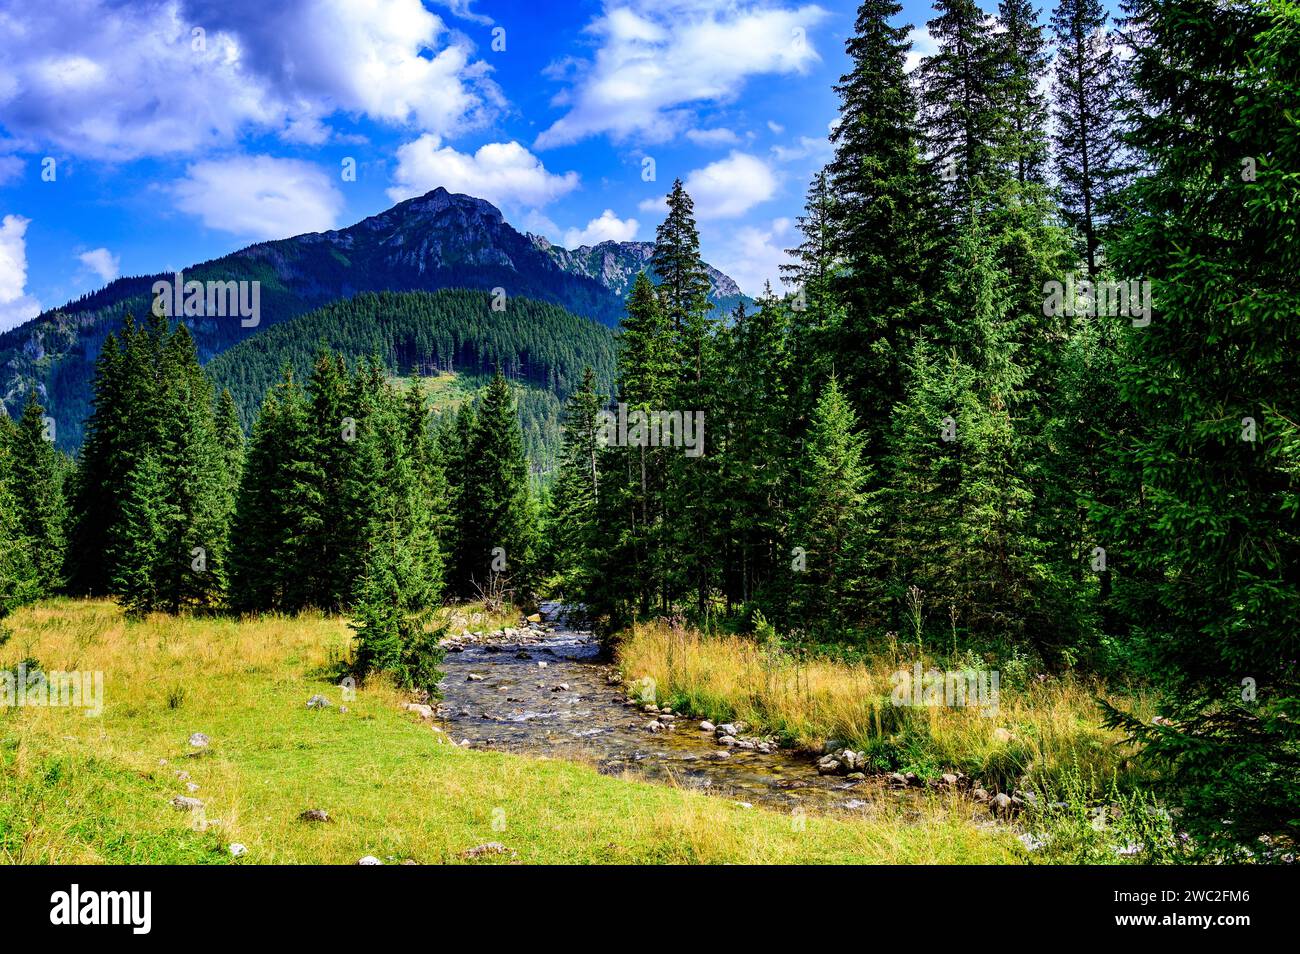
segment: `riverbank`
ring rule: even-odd
[[[365,856],[387,863],[1012,863],[1026,856],[1012,835],[947,811],[938,797],[859,820],[787,814],[674,787],[601,774],[588,764],[459,747],[403,706],[404,697],[378,681],[359,688],[348,699],[331,674],[349,651],[351,633],[344,620],[311,615],[250,620],[153,617],[133,624],[109,601],[55,600],[22,609],[5,622],[12,634],[0,650],[0,667],[103,673],[103,712],[95,717],[70,707],[0,707],[0,861],[7,863],[356,863]]]
[[[923,704],[912,686],[900,705],[894,703],[903,672],[912,684],[918,664],[914,650],[852,663],[802,657],[740,636],[706,637],[695,631],[652,622],[635,626],[616,638],[619,665],[630,684],[643,679],[660,705],[720,724],[743,721],[757,731],[777,734],[786,744],[818,755],[829,748],[847,747],[865,756],[865,773],[910,773],[932,781],[955,771],[985,784],[991,791],[1060,786],[1067,777],[1099,790],[1130,771],[1133,752],[1119,733],[1102,728],[1097,698],[1121,699],[1104,686],[1075,678],[1027,674],[1021,679],[999,679],[996,704]],[[1147,700],[1127,694],[1122,700],[1141,711]],[[920,672],[940,666],[936,659],[919,659]]]

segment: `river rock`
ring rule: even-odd
[[[728,747],[735,746],[737,743],[736,737],[729,735],[722,735],[717,738],[718,744]]]
[[[482,681],[486,678],[483,675],[475,673],[469,673],[466,681]]]
[[[473,859],[489,855],[498,855],[510,852],[504,845],[498,842],[488,842],[465,850],[460,853],[461,858]]]
[[[826,755],[817,761],[817,767],[819,774],[826,775],[838,774],[841,769],[841,763],[832,755]]]
[[[732,736],[736,736],[738,732],[737,726],[734,724],[727,723],[716,726],[716,731],[719,735]]]
[[[570,687],[568,683],[560,683],[550,689],[553,692],[568,692]]]
[[[541,623],[541,618],[540,614],[531,614],[525,618],[526,622],[533,623]]]
[[[998,817],[1009,817],[1015,812],[1016,808],[1015,803],[1012,798],[1004,793],[999,793],[991,797],[989,804],[989,809],[990,813]]]
[[[706,732],[715,732],[716,726],[711,722],[706,720],[699,723],[699,730]]]
[[[411,703],[407,703],[402,707],[407,711],[416,714],[423,720],[433,719],[434,711],[432,707],[425,704]]]

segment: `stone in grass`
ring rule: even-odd
[[[326,811],[321,809],[312,809],[301,812],[298,817],[300,821],[315,823],[323,823],[331,820]]]
[[[202,801],[196,798],[185,796],[176,796],[171,800],[171,804],[177,811],[195,811],[203,808],[204,804]]]
[[[307,708],[312,709],[322,709],[330,707],[331,704],[327,698],[319,694],[315,694],[310,697],[306,704]]]
[[[461,857],[467,859],[474,859],[486,856],[507,854],[512,852],[502,844],[498,842],[488,842],[465,850],[460,853]]]
[[[988,804],[990,813],[998,817],[1009,817],[1019,809],[1018,800],[1012,798],[1004,793],[999,793],[991,798]]]
[[[371,855],[368,855],[361,858],[357,863],[357,865],[365,866],[378,865],[382,865],[382,862],[377,858]]]
[[[233,843],[228,846],[228,850],[232,857],[237,858],[244,856],[247,852],[247,849],[245,845],[241,843]]]
[[[186,782],[186,788],[188,792],[193,793],[198,791],[200,787],[199,785],[193,782]]]
[[[191,747],[197,749],[202,749],[207,748],[210,744],[210,738],[205,734],[201,732],[194,732],[189,738],[188,742]]]

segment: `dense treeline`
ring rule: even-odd
[[[908,73],[909,31],[892,0],[865,0],[850,38],[833,159],[811,184],[784,296],[770,292],[723,320],[711,309],[691,197],[675,182],[650,267],[629,290],[619,349],[551,307],[513,299],[501,314],[482,293],[357,297],[265,333],[202,372],[188,330],[154,319],[107,341],[96,371],[94,409],[74,474],[51,448],[38,403],[0,431],[0,611],[52,591],[116,595],[131,610],[339,611],[352,616],[358,671],[389,670],[406,686],[433,687],[439,654],[429,611],[448,595],[505,599],[546,589],[583,602],[612,628],[642,616],[689,614],[702,628],[774,626],[803,648],[862,652],[906,638],[992,667],[1027,658],[1043,670],[1136,676],[1159,692],[1161,716],[1151,724],[1113,707],[1105,717],[1138,739],[1189,830],[1215,849],[1233,845],[1268,856],[1295,848],[1300,778],[1300,635],[1300,286],[1299,204],[1300,12],[1285,0],[1134,0],[1117,26],[1093,0],[1061,0],[1047,25],[1025,0],[1005,0],[991,20],[973,0],[939,0],[928,29],[938,49]],[[514,378],[568,395],[553,482],[531,482]],[[398,385],[387,368],[464,369],[495,374],[476,401],[433,415],[418,384]],[[246,446],[239,421],[260,401]]]
[[[1130,730],[1184,812],[1184,826],[1208,839],[1272,852],[1295,844],[1300,783],[1300,681],[1295,620],[1300,617],[1300,414],[1293,382],[1300,371],[1300,234],[1296,224],[1300,17],[1293,4],[1267,1],[1169,4],[1135,0],[1116,29],[1095,1],[1062,0],[1047,27],[1025,0],[1006,0],[992,19],[972,0],[939,0],[928,29],[938,48],[908,74],[909,32],[892,0],[865,0],[850,40],[833,159],[811,185],[785,298],[770,293],[726,323],[713,321],[700,299],[701,267],[690,199],[676,184],[652,263],[660,284],[638,282],[629,296],[614,400],[629,410],[701,410],[708,427],[703,456],[632,434],[604,447],[603,393],[591,382],[571,399],[552,515],[557,581],[616,625],[639,615],[689,610],[703,626],[770,620],[803,642],[867,650],[901,632],[933,646],[980,652],[989,663],[1027,656],[1044,668],[1135,674],[1160,690],[1162,717],[1148,725],[1112,708],[1109,720]]]
[[[216,357],[207,367],[217,386],[230,389],[246,426],[250,426],[262,399],[287,364],[304,380],[321,345],[354,357],[377,355],[388,367],[428,374],[450,372],[488,376],[499,370],[513,381],[550,391],[563,398],[576,388],[586,367],[592,367],[603,382],[611,381],[614,369],[615,337],[609,329],[551,304],[520,297],[494,299],[490,293],[455,289],[434,292],[362,293],[268,329]]]
[[[387,368],[424,375],[453,372],[471,386],[484,387],[497,370],[519,386],[516,400],[527,455],[538,473],[550,472],[558,452],[559,422],[563,400],[577,385],[585,368],[593,368],[602,382],[613,381],[616,337],[609,329],[551,304],[513,296],[495,302],[489,293],[456,289],[433,292],[363,293],[270,328],[218,356],[206,366],[217,387],[230,389],[246,429],[251,426],[263,397],[288,365],[300,381],[305,381],[321,346],[355,357],[378,357]]]

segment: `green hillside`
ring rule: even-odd
[[[591,367],[607,391],[614,372],[617,335],[608,328],[547,303],[521,298],[508,298],[504,311],[492,311],[490,294],[454,288],[435,292],[365,293],[329,305],[272,328],[229,349],[206,366],[218,389],[229,388],[248,429],[266,392],[289,366],[299,379],[306,379],[313,357],[323,345],[353,359],[376,354],[394,375],[405,377],[414,371],[424,379],[435,409],[457,405],[475,394],[497,367],[519,386],[520,418],[529,455],[537,468],[548,469],[554,453],[562,402],[580,381],[584,368]]]

